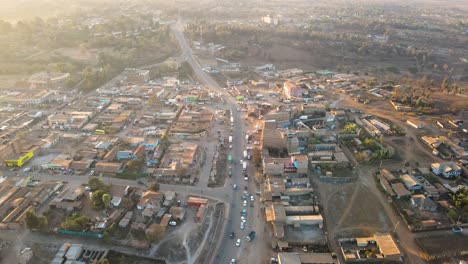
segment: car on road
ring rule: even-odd
[[[237,190],[237,184],[233,184],[233,189],[236,190]]]
[[[231,258],[230,264],[236,264],[236,260],[233,258],[232,260]]]
[[[229,149],[232,149],[232,145],[229,145]]]
[[[245,223],[243,222],[240,223],[240,228],[241,230],[245,229]]]
[[[243,206],[246,207],[247,205],[247,201],[245,199],[243,202]]]
[[[94,170],[91,170],[89,174],[89,176],[93,176],[94,174]]]
[[[248,195],[248,191],[244,190],[243,194],[244,192],[244,195]]]
[[[242,200],[247,200],[247,196],[245,194],[242,196]]]
[[[177,223],[174,221],[169,221],[168,225],[169,224],[171,226],[177,226]]]
[[[253,195],[251,195],[250,198],[251,201],[253,202],[255,199]]]
[[[244,223],[246,222],[246,218],[243,216],[241,216],[241,222],[245,222]]]
[[[234,232],[231,232],[229,237],[232,239],[234,238],[235,234]]]
[[[236,247],[237,245],[239,247],[241,244],[241,239],[237,239],[236,243]]]
[[[243,216],[246,216],[247,214],[247,210],[245,209],[244,208],[241,212],[242,217]]]

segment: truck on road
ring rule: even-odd
[[[256,234],[256,233],[255,231],[251,231],[247,237],[246,238],[247,241],[251,241],[255,238]]]

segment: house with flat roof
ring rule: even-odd
[[[376,234],[370,237],[348,238],[339,239],[339,242],[342,255],[347,263],[364,262],[382,262],[386,263],[393,262],[402,262],[401,253],[398,247],[390,234]]]

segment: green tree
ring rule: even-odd
[[[416,65],[412,65],[408,67],[408,71],[412,74],[417,74],[418,72],[417,66]]]
[[[104,206],[105,205],[103,201],[103,196],[106,194],[108,194],[108,192],[104,190],[98,190],[94,192],[93,192],[91,196],[91,200],[93,203],[93,207],[97,209],[102,209]]]
[[[25,215],[24,222],[27,228],[33,230],[46,230],[48,227],[48,221],[46,217],[42,215],[37,215],[34,210],[28,210]]]
[[[101,179],[95,177],[88,179],[88,185],[93,191],[98,190],[108,190],[109,188],[109,186],[104,183]]]
[[[73,215],[60,224],[60,228],[66,230],[72,231],[81,232],[86,229],[90,221],[89,217],[78,215],[80,214],[71,214]]]
[[[357,125],[354,123],[348,123],[344,126],[343,131],[346,134],[352,134],[356,133]]]
[[[149,189],[153,191],[158,192],[160,190],[160,186],[159,184],[155,182],[156,183],[152,183]]]
[[[453,220],[453,221],[457,220],[457,213],[454,209],[450,209],[447,214],[449,218]]]
[[[188,79],[193,73],[193,69],[190,64],[186,61],[184,61],[179,68],[179,79]]]
[[[102,201],[105,206],[108,207],[110,206],[111,198],[110,194],[106,194],[108,193],[102,195]]]

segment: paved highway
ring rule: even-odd
[[[234,126],[232,126],[232,132],[233,140],[231,154],[233,158],[232,171],[232,177],[228,180],[226,185],[219,191],[227,195],[226,220],[224,227],[224,234],[220,239],[215,255],[211,260],[211,263],[229,263],[232,258],[240,259],[248,243],[256,243],[254,242],[248,242],[244,239],[251,230],[253,217],[255,208],[249,206],[245,207],[248,210],[247,215],[247,224],[245,230],[240,230],[240,212],[244,207],[242,201],[242,194],[244,187],[248,187],[249,182],[243,180],[242,169],[242,164],[239,162],[242,157],[243,150],[245,149],[245,144],[244,140],[246,131],[246,125],[242,117],[243,113],[236,110],[237,104],[234,98],[229,94],[205,72],[202,69],[199,63],[194,57],[192,51],[185,38],[182,32],[180,24],[172,24],[171,28],[182,50],[182,55],[192,67],[195,74],[201,82],[205,84],[207,89],[215,93],[220,93],[225,101],[225,108],[231,110],[232,116],[234,120]],[[239,248],[234,244],[238,237],[242,240],[241,245]],[[210,189],[206,191],[208,194],[217,193],[216,189]],[[235,239],[229,239],[229,233],[235,232]],[[237,191],[232,188],[234,183],[239,187]],[[253,181],[253,176],[251,176],[249,181]],[[250,193],[255,192],[250,188]]]

